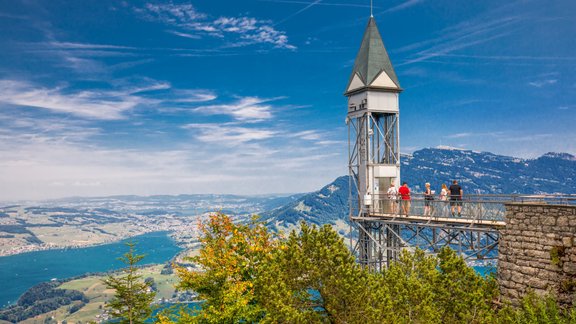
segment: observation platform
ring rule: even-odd
[[[465,195],[460,203],[461,207],[460,216],[458,214],[458,206],[449,200],[439,200],[437,196],[432,200],[425,200],[423,194],[412,194],[407,215],[402,208],[402,200],[384,198],[376,196],[365,202],[363,209],[356,214],[350,217],[352,221],[376,222],[381,221],[391,224],[410,224],[431,227],[455,227],[470,230],[497,231],[506,227],[505,208],[506,203],[528,203],[552,205],[576,205],[576,195]],[[454,214],[451,212],[454,207]]]

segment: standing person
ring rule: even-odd
[[[440,201],[442,207],[442,211],[441,213],[443,216],[448,214],[447,202],[448,200],[448,187],[445,185],[447,184],[442,184],[440,195]]]
[[[450,200],[451,210],[452,216],[455,216],[455,210],[457,207],[458,213],[458,217],[461,217],[462,201],[463,191],[457,180],[453,180],[452,184],[449,188],[450,196]]]
[[[398,191],[395,187],[395,183],[391,182],[390,186],[387,192],[387,196],[389,207],[389,212],[392,214],[396,214],[397,210],[396,207],[397,201]]]
[[[398,193],[400,194],[401,198],[401,204],[403,213],[407,216],[409,215],[410,209],[410,190],[408,186],[407,182],[403,182],[403,185],[399,188]]]
[[[424,216],[431,216],[431,206],[432,202],[434,199],[433,194],[430,188],[430,183],[425,183],[424,202]]]

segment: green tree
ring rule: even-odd
[[[114,297],[108,301],[106,307],[109,311],[111,317],[119,321],[119,323],[142,323],[151,316],[152,311],[151,306],[156,293],[151,290],[149,285],[142,280],[142,276],[138,274],[138,270],[136,264],[144,258],[144,255],[137,255],[134,242],[126,243],[130,250],[119,259],[128,266],[123,270],[124,274],[119,276],[110,275],[103,281],[109,289],[114,289],[115,293]]]
[[[447,247],[443,247],[438,254],[438,268],[439,274],[438,281],[435,285],[435,293],[437,296],[442,322],[453,322],[474,323],[485,322],[489,323],[493,322],[495,314],[494,309],[494,301],[498,298],[499,292],[496,280],[491,276],[486,277],[479,274],[472,268],[467,265],[464,259],[453,250]]]
[[[513,307],[506,305],[499,310],[497,319],[499,323],[510,323],[533,324],[544,323],[571,324],[576,323],[576,308],[562,308],[557,302],[554,296],[549,294],[542,296],[536,294],[530,290],[522,299],[518,307]]]
[[[437,256],[426,255],[424,251],[417,248],[413,254],[405,250],[401,254],[398,261],[393,263],[384,273],[385,280],[380,293],[390,298],[381,298],[386,301],[382,308],[387,310],[389,315],[382,320],[386,322],[404,323],[423,322],[461,323],[489,323],[494,322],[496,313],[493,301],[498,297],[498,288],[495,280],[490,277],[483,277],[467,265],[463,258],[459,256],[451,248],[443,248]]]
[[[383,322],[405,323],[430,322],[440,322],[440,314],[437,308],[435,289],[435,282],[438,281],[439,273],[436,267],[438,262],[433,256],[427,255],[421,250],[417,249],[414,253],[404,250],[400,255],[398,260],[390,265],[390,267],[383,272],[384,281],[380,293],[382,295],[383,303],[380,307],[386,311],[382,318]]]
[[[286,242],[282,244],[280,249],[274,251],[267,265],[255,282],[259,301],[265,310],[264,322],[311,323],[316,322],[349,323],[365,322],[374,316],[376,309],[372,307],[377,280],[379,276],[363,270],[357,263],[339,235],[328,224],[319,228],[302,223],[299,231],[292,231]]]
[[[204,300],[201,310],[195,314],[181,313],[178,322],[232,323],[239,322],[256,322],[260,320],[264,311],[260,303],[256,301],[254,282],[267,263],[270,253],[278,247],[278,240],[274,239],[265,226],[254,217],[246,224],[234,223],[231,218],[221,213],[216,213],[210,217],[206,223],[200,225],[202,235],[200,239],[202,245],[199,255],[188,259],[201,267],[201,271],[188,270],[182,267],[176,267],[176,271],[181,280],[177,289],[192,290],[198,293],[200,299]],[[163,316],[162,321],[170,320]]]

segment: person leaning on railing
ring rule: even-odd
[[[410,190],[408,186],[407,182],[403,182],[403,185],[399,188],[398,193],[399,193],[401,197],[401,201],[402,211],[406,216],[408,216],[410,211]]]

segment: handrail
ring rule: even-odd
[[[408,215],[435,218],[457,218],[470,220],[471,222],[488,221],[504,221],[505,215],[505,203],[535,203],[551,205],[572,205],[576,206],[576,195],[524,195],[516,194],[512,195],[496,194],[488,194],[486,195],[474,194],[463,195],[461,200],[451,200],[448,196],[447,200],[440,200],[437,194],[433,196],[433,200],[427,200],[424,194],[418,193],[410,195]],[[399,196],[395,199],[391,199],[385,194],[363,197],[363,210],[373,215],[380,214],[400,216],[404,216],[406,213],[402,206],[406,204]]]

